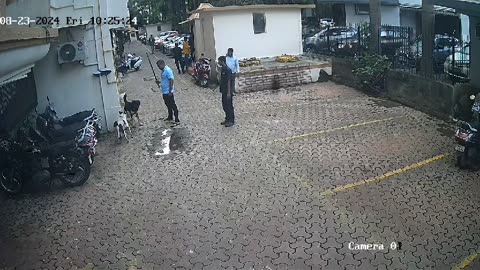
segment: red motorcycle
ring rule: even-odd
[[[195,64],[193,70],[193,74],[191,75],[195,78],[196,83],[202,87],[208,87],[211,71],[211,67],[210,63],[211,59],[203,57],[201,57]]]

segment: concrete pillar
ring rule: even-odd
[[[470,21],[468,16],[463,14],[460,14],[461,24],[462,37],[462,41],[466,42],[470,41]]]
[[[381,1],[379,0],[369,0],[370,14],[370,31],[371,35],[369,47],[370,47],[370,52],[374,54],[381,54],[380,38],[381,20]]]
[[[0,17],[2,17],[6,15],[6,0],[0,0]]]
[[[480,37],[475,36],[480,33],[476,33],[476,26],[480,24],[480,17],[476,17],[470,16],[470,37],[471,42],[470,55],[470,64],[471,62],[470,70],[471,84],[475,87],[480,89],[480,76],[478,76],[480,73]]]
[[[422,57],[421,70],[423,74],[427,77],[433,77],[433,58],[435,30],[435,17],[433,1],[431,0],[422,0]]]

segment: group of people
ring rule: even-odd
[[[173,50],[173,54],[175,61],[176,66],[179,74],[185,74],[187,68],[191,66],[194,60],[193,51],[194,53],[193,38],[184,37],[182,49],[177,41]],[[153,35],[150,35],[149,42],[151,46],[152,54],[154,53],[155,49],[155,39]]]
[[[217,59],[220,70],[220,91],[222,95],[222,106],[225,113],[225,119],[220,124],[226,127],[232,127],[235,123],[235,119],[233,103],[233,97],[235,92],[235,81],[240,69],[238,60],[233,53],[234,52],[233,48],[229,48],[225,56],[221,56]],[[168,116],[164,120],[178,125],[180,122],[178,114],[178,108],[175,102],[174,95],[175,91],[174,86],[174,75],[172,69],[166,65],[165,60],[158,60],[156,64],[162,72],[161,81],[156,81],[157,84],[162,90],[163,99],[168,111]],[[189,46],[185,47],[185,42],[184,47],[181,52],[183,55],[183,60],[175,58],[175,63],[180,74],[184,74],[184,66],[180,63],[184,62],[189,63],[186,58],[191,59],[191,54]],[[176,43],[174,55],[179,56],[180,49]],[[182,69],[178,66],[181,65]]]

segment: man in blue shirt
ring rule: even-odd
[[[233,54],[233,48],[229,48],[227,52],[226,59],[226,63],[232,72],[231,79],[231,88],[234,94],[235,92],[236,94],[235,87],[237,72],[238,73],[240,72],[240,68],[238,59]]]
[[[227,65],[225,56],[220,56],[218,59],[218,63],[221,68],[220,86],[220,90],[222,94],[222,106],[225,113],[225,120],[220,123],[226,127],[231,127],[234,125],[235,121],[232,93],[231,82],[232,73],[230,69]]]
[[[178,115],[178,109],[174,97],[174,76],[173,72],[170,67],[166,66],[165,62],[162,60],[158,60],[156,63],[160,70],[162,70],[161,81],[156,81],[157,85],[161,86],[164,102],[167,107],[168,111],[168,117],[163,120],[168,121],[173,121],[173,116],[175,116],[175,125],[180,123]]]

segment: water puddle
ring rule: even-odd
[[[179,153],[185,151],[185,143],[187,136],[187,132],[185,128],[163,128],[153,133],[151,140],[147,144],[147,149],[151,156],[160,158],[174,155]]]
[[[387,108],[392,108],[401,106],[402,105],[396,102],[384,99],[370,99],[375,105],[380,106]]]

